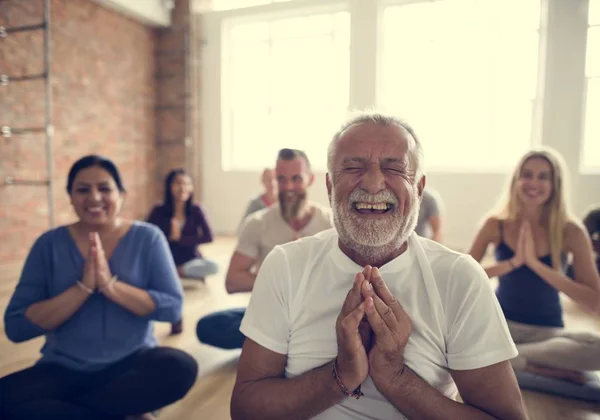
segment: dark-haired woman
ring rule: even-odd
[[[193,186],[190,176],[182,169],[174,169],[165,177],[164,196],[163,203],[154,207],[146,221],[159,227],[168,238],[169,244],[180,277],[193,278],[203,280],[207,276],[215,274],[219,269],[215,262],[203,258],[198,248],[200,244],[213,242],[213,235],[202,208],[197,204],[193,202]],[[182,332],[182,323],[179,319],[172,327],[172,335]]]
[[[42,335],[46,337],[41,359],[33,366],[0,379],[0,418],[15,419],[99,419],[152,418],[151,412],[181,399],[193,385],[197,374],[197,365],[193,358],[179,350],[158,346],[153,331],[153,321],[174,322],[181,316],[183,294],[165,237],[159,229],[147,223],[126,220],[119,217],[125,191],[118,169],[109,159],[92,155],[82,158],[73,165],[68,176],[67,191],[79,221],[46,232],[37,239],[28,256],[19,281],[5,313],[5,328],[8,338],[15,342],[22,342]]]

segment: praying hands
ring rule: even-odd
[[[412,330],[412,324],[410,318],[401,305],[388,289],[377,268],[366,266],[362,273],[357,273],[353,287],[348,294],[344,303],[336,326],[338,341],[337,371],[344,388],[356,391],[369,374],[378,389],[390,386],[401,376],[404,370],[404,351]]]
[[[79,285],[90,294],[97,290],[104,294],[109,294],[112,290],[113,284],[116,279],[112,275],[101,241],[97,232],[91,232],[89,235],[89,243],[88,254],[84,268],[84,275]]]

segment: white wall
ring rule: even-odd
[[[600,203],[600,174],[579,174],[579,160],[582,126],[586,20],[587,0],[547,0],[544,5],[547,12],[543,23],[542,34],[548,35],[541,67],[546,70],[540,77],[543,105],[538,123],[542,143],[553,147],[563,154],[571,172],[572,200],[572,209],[579,217],[591,204]],[[217,20],[209,16],[203,20],[208,42],[203,52],[203,113],[200,117],[203,121],[204,132],[202,156],[203,183],[201,196],[216,233],[233,233],[247,202],[250,197],[260,192],[259,173],[237,172],[224,172],[221,167],[221,152],[219,119],[220,101],[220,78],[219,53],[220,35],[215,26]],[[486,212],[493,206],[504,187],[507,174],[477,173],[466,174],[429,172],[427,182],[441,194],[445,202],[447,220],[446,227],[446,242],[451,246],[459,248],[468,247],[477,225]],[[315,184],[310,191],[311,198],[322,203],[327,203],[324,173],[318,173]],[[367,91],[359,92],[353,102],[367,106],[375,88],[371,85]],[[365,29],[369,24],[354,21],[357,30]],[[360,74],[360,63],[353,62],[355,74]]]
[[[164,0],[93,0],[101,5],[140,21],[145,24],[153,26],[166,27],[171,25],[171,13],[167,6],[168,2]]]

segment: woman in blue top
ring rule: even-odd
[[[212,231],[202,208],[193,201],[193,185],[190,176],[182,169],[174,169],[165,177],[164,202],[160,205],[155,206],[148,217],[147,221],[159,227],[168,239],[170,249],[176,265],[178,273],[182,277],[204,280],[206,276],[216,274],[218,270],[217,262],[203,258],[199,250],[199,245],[212,242],[213,238]],[[182,332],[182,320],[178,321],[172,324],[171,334],[177,334]]]
[[[600,370],[600,335],[565,331],[559,293],[563,293],[579,304],[595,313],[600,309],[600,278],[592,257],[590,240],[582,224],[573,217],[567,208],[565,170],[560,156],[549,148],[530,152],[523,156],[510,179],[508,193],[497,214],[487,219],[477,234],[469,252],[476,260],[481,261],[490,243],[495,245],[496,264],[484,267],[489,277],[499,277],[497,297],[507,319],[510,331],[520,353],[512,362],[515,369],[547,377],[580,383],[585,382],[584,371]],[[564,275],[568,256],[571,256],[575,275],[571,278]]]
[[[153,321],[174,322],[181,317],[183,295],[166,239],[160,230],[150,224],[125,220],[119,217],[125,191],[118,170],[112,162],[99,156],[85,156],[73,165],[68,176],[67,191],[79,220],[73,224],[50,230],[37,239],[27,258],[21,277],[5,313],[5,328],[8,338],[15,342],[22,342],[42,335],[46,337],[41,359],[33,366],[0,379],[0,418],[15,419],[95,419],[154,418],[149,413],[182,398],[194,383],[197,373],[197,365],[193,358],[181,351],[158,346],[153,331]]]

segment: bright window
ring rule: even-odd
[[[426,167],[430,169],[453,170],[512,167],[518,159],[531,145],[534,137],[532,125],[537,89],[540,12],[540,0],[441,0],[386,7],[383,11],[379,103],[386,109],[404,118],[413,125],[423,144],[426,158]]]
[[[223,165],[225,169],[251,170],[273,165],[278,150],[285,147],[302,149],[307,153],[314,167],[322,169],[326,167],[326,148],[331,136],[347,112],[349,97],[349,64],[350,21],[348,12],[337,12],[281,18],[273,18],[241,22],[231,21],[225,28],[225,40],[223,44],[224,69],[223,92],[223,114],[222,126],[224,142]]]
[[[590,0],[588,20],[589,24],[587,35],[586,70],[586,78],[587,86],[585,112],[585,122],[582,163],[583,168],[596,170],[600,169],[600,0]]]

